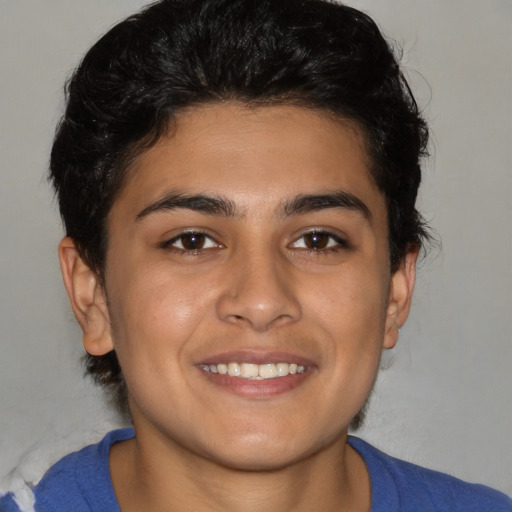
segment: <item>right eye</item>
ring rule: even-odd
[[[218,242],[205,233],[192,231],[183,233],[167,241],[163,245],[164,248],[171,248],[181,252],[195,254],[197,254],[204,250],[220,247]]]

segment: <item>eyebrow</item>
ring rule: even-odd
[[[218,215],[228,217],[234,217],[236,212],[236,208],[233,202],[225,198],[200,194],[196,195],[172,194],[159,200],[145,208],[136,215],[136,220],[140,220],[155,212],[162,212],[171,211],[177,209],[186,209],[212,215]]]
[[[171,194],[149,205],[136,215],[137,222],[153,213],[171,211],[177,209],[186,209],[210,215],[229,217],[234,217],[238,215],[235,203],[226,198],[202,194],[193,195],[177,194]],[[289,200],[284,202],[281,208],[281,215],[285,218],[295,215],[301,215],[318,211],[335,208],[359,212],[365,219],[370,220],[372,216],[369,208],[363,201],[353,194],[343,191],[337,191],[332,193],[299,195]]]
[[[353,194],[343,191],[335,191],[337,192],[322,194],[300,195],[285,203],[282,208],[283,216],[288,217],[294,215],[306,214],[327,209],[336,208],[358,212],[367,220],[371,220],[372,216],[369,207],[363,201]]]

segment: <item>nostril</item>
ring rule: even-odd
[[[264,331],[272,327],[296,320],[300,317],[300,307],[296,297],[287,287],[288,283],[285,278],[277,279],[277,272],[269,273],[270,264],[264,269],[255,268],[250,272],[237,275],[235,279],[229,281],[225,289],[221,289],[216,301],[215,307],[218,317],[224,321],[240,327],[246,326],[258,331]]]

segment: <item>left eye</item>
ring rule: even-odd
[[[196,232],[186,232],[188,233],[183,233],[166,242],[166,247],[172,247],[183,251],[187,251],[191,252],[218,247],[218,243],[212,238],[204,233]]]
[[[346,246],[346,243],[339,237],[331,233],[320,231],[313,231],[303,235],[296,241],[292,245],[293,248],[304,249],[315,251],[316,250],[323,250]]]

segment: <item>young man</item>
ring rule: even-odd
[[[166,0],[117,25],[89,51],[69,84],[67,110],[55,137],[50,170],[67,233],[59,248],[63,277],[75,315],[82,328],[88,372],[116,396],[120,407],[128,407],[135,428],[112,432],[101,443],[66,457],[49,471],[30,496],[5,495],[0,502],[0,510],[72,511],[248,511],[266,509],[289,511],[510,511],[512,502],[503,494],[393,459],[347,433],[349,425],[356,420],[373,386],[382,349],[393,347],[409,311],[414,284],[416,259],[427,233],[415,205],[428,132],[395,59],[373,22],[359,11],[324,1],[268,0]]]

